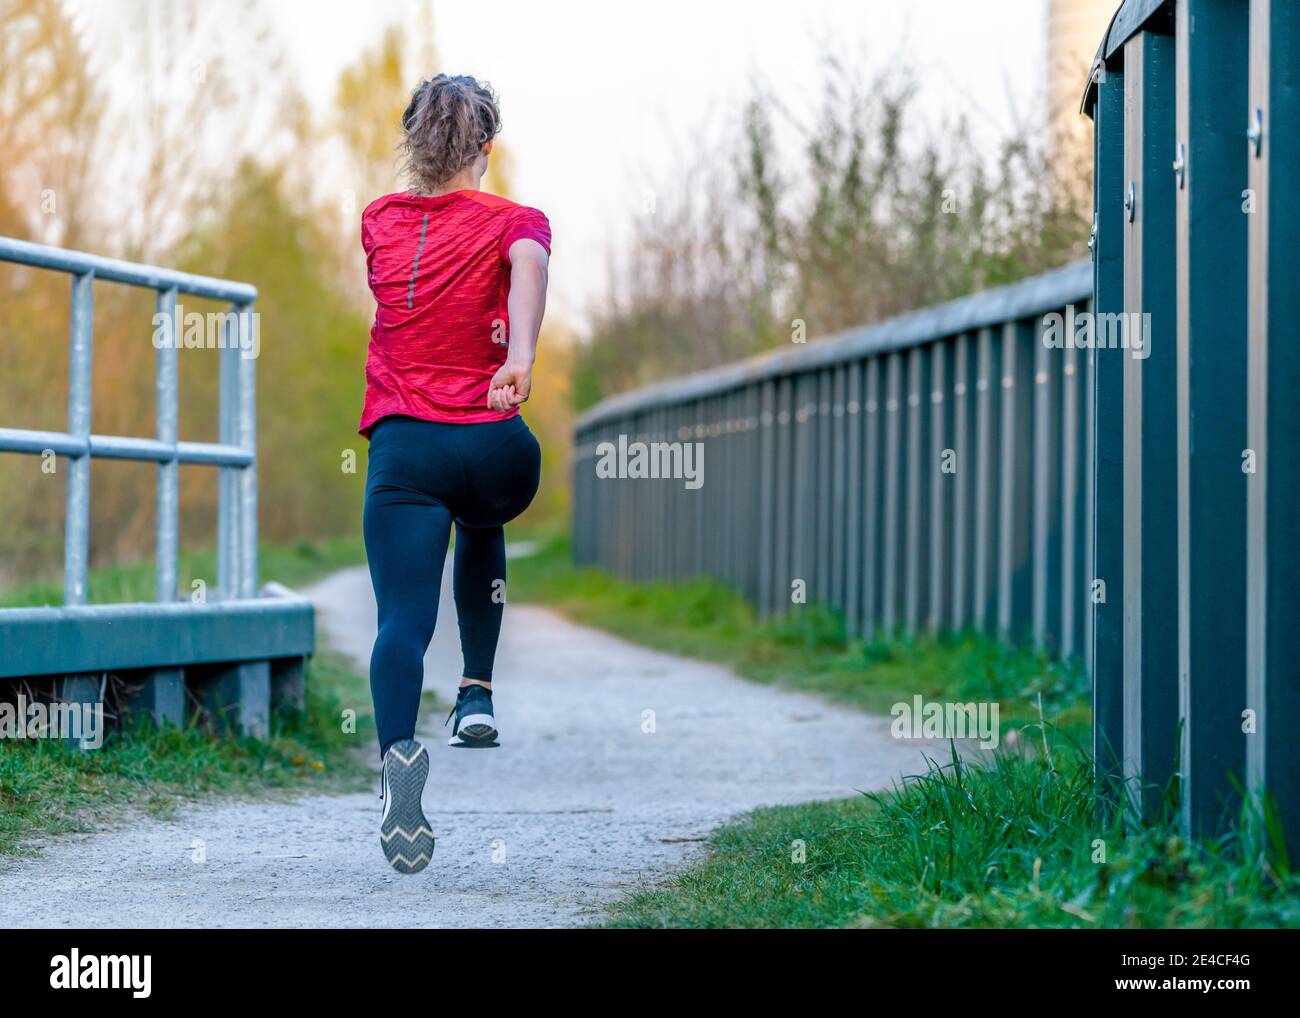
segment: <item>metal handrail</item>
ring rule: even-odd
[[[98,279],[157,290],[175,289],[181,293],[240,304],[251,304],[257,299],[257,290],[251,284],[192,274],[160,267],[126,261],[0,236],[0,260],[77,275],[91,273]]]
[[[179,464],[214,465],[220,470],[218,517],[218,597],[254,598],[257,585],[257,523],[255,357],[246,356],[257,291],[252,285],[0,237],[0,261],[67,273],[72,276],[68,414],[67,432],[0,428],[0,452],[65,455],[69,460],[65,530],[64,603],[66,607],[85,605],[89,537],[90,459],[103,458],[157,463],[156,597],[159,602],[173,602],[177,597],[179,525]],[[170,334],[169,341],[156,350],[156,438],[94,435],[90,433],[93,366],[93,283],[100,280],[153,289],[157,295],[157,310]],[[177,432],[177,296],[181,294],[231,302],[220,355],[218,443],[180,441]]]
[[[958,334],[1087,300],[1092,284],[1092,262],[1084,260],[1020,281],[891,318],[874,325],[848,330],[805,345],[761,354],[740,361],[647,386],[604,399],[579,417],[574,428],[581,431],[600,421],[667,404],[672,404],[733,391],[738,387],[773,378],[883,354],[930,342],[938,337]]]

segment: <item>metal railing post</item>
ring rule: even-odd
[[[960,630],[966,626],[972,563],[970,540],[973,487],[971,477],[976,467],[976,458],[972,445],[972,411],[973,405],[970,364],[973,338],[968,332],[957,337],[953,349],[952,412],[952,448],[956,458],[952,497],[951,570],[949,621],[954,629]]]
[[[258,510],[256,416],[256,366],[259,347],[253,340],[255,324],[253,304],[239,305],[237,319],[240,335],[238,370],[238,427],[236,444],[248,451],[253,459],[239,472],[237,481],[239,526],[238,547],[240,557],[237,588],[240,598],[256,597],[258,584]]]
[[[757,569],[758,609],[760,616],[766,618],[775,611],[774,592],[774,519],[776,502],[775,493],[776,477],[775,382],[769,380],[763,383],[761,389],[759,419],[759,471],[757,475],[759,486],[756,496],[759,508],[758,517],[758,558]]]
[[[1016,518],[1016,491],[1017,471],[1028,473],[1028,464],[1024,456],[1017,456],[1019,431],[1028,434],[1024,413],[1017,414],[1018,404],[1024,400],[1016,390],[1018,362],[1016,323],[1007,321],[1002,330],[1001,351],[1000,400],[998,522],[997,606],[996,619],[997,632],[1003,636],[1010,635],[1013,625],[1015,548],[1025,540],[1024,533],[1016,533],[1016,525],[1024,522],[1023,516]]]
[[[887,360],[887,375],[884,385],[884,498],[882,544],[883,555],[881,589],[880,627],[884,637],[894,636],[902,607],[903,571],[900,567],[899,541],[902,506],[905,490],[903,467],[905,460],[902,449],[903,393],[903,354],[895,351]]]
[[[1078,609],[1081,590],[1078,581],[1078,565],[1083,559],[1080,551],[1085,545],[1080,527],[1081,507],[1079,502],[1081,465],[1084,458],[1081,439],[1079,390],[1080,386],[1079,351],[1072,346],[1065,351],[1061,372],[1061,394],[1059,410],[1061,464],[1059,492],[1061,500],[1059,553],[1060,557],[1059,583],[1056,588],[1060,611],[1059,650],[1062,656],[1067,658],[1077,653],[1078,646],[1076,621],[1082,614]]]
[[[177,346],[179,327],[177,320],[177,289],[172,287],[157,291],[156,308],[162,319],[163,344],[155,350],[155,370],[156,433],[159,441],[173,445],[178,441],[178,393]],[[156,598],[159,603],[176,599],[178,586],[179,464],[174,458],[157,464],[156,499]]]
[[[1300,8],[1283,0],[1251,0],[1248,120],[1251,132],[1239,140],[1248,153],[1248,186],[1255,202],[1247,224],[1248,440],[1257,468],[1247,479],[1247,636],[1246,699],[1258,727],[1247,739],[1247,786],[1256,797],[1266,792],[1294,857],[1300,838],[1300,745],[1294,736],[1300,721],[1300,674],[1295,647],[1295,622],[1300,616],[1300,540],[1300,473],[1291,450],[1300,427],[1300,403],[1295,396],[1295,379],[1300,376],[1300,351],[1295,336],[1300,314],[1300,293],[1294,281],[1300,246],[1295,227],[1300,211],[1294,179],[1300,159]]]
[[[846,454],[848,417],[846,411],[846,366],[838,365],[830,372],[831,384],[828,442],[829,492],[829,528],[825,544],[830,573],[829,603],[839,606],[845,605],[845,564],[843,550],[846,544],[846,498],[845,485],[847,469]]]
[[[929,391],[929,347],[917,345],[908,352],[905,386],[907,407],[899,412],[905,422],[906,439],[903,449],[906,465],[907,482],[903,490],[902,519],[905,537],[904,592],[904,630],[913,634],[921,623],[920,608],[925,598],[926,576],[926,557],[923,536],[927,536],[927,509],[922,492],[929,493],[923,483],[925,474],[923,449],[928,453],[927,432],[927,416],[922,403]]]
[[[1144,809],[1154,809],[1175,771],[1178,717],[1178,632],[1176,428],[1176,291],[1174,265],[1168,253],[1176,247],[1174,182],[1169,157],[1174,148],[1174,42],[1172,37],[1143,29],[1125,42],[1125,192],[1130,198],[1124,233],[1124,295],[1125,329],[1131,348],[1122,351],[1124,376],[1124,541],[1124,757],[1129,778],[1139,779],[1145,792],[1135,798]],[[1132,348],[1136,333],[1141,336],[1142,351]]]
[[[775,502],[772,584],[773,612],[778,616],[784,616],[790,607],[791,557],[792,453],[794,443],[793,380],[787,377],[780,380],[776,388],[776,462],[773,492]]]
[[[882,598],[880,537],[883,515],[880,510],[883,488],[881,482],[881,358],[873,358],[867,363],[864,373],[864,389],[862,403],[864,442],[863,470],[865,475],[863,489],[865,546],[862,565],[862,632],[871,638],[879,632]]]
[[[795,377],[793,387],[791,489],[792,504],[790,545],[792,553],[790,573],[785,594],[787,608],[791,605],[789,583],[797,579],[803,582],[806,597],[814,597],[815,585],[816,493],[815,424],[816,376],[805,372]]]
[[[69,605],[85,605],[89,548],[89,499],[91,459],[89,445],[92,415],[93,359],[93,271],[72,275],[71,298],[68,412],[68,435],[87,441],[86,453],[69,457],[65,520],[64,577],[64,604]]]
[[[973,532],[974,555],[972,567],[971,614],[972,627],[980,632],[986,628],[992,587],[991,580],[996,570],[994,509],[997,487],[995,483],[993,425],[998,418],[994,411],[997,392],[997,372],[993,362],[993,343],[992,330],[986,326],[977,333],[974,376],[975,400],[975,486]]]
[[[240,517],[238,494],[239,468],[223,466],[219,471],[218,481],[217,558],[217,587],[221,598],[228,599],[239,596],[239,558],[238,549]],[[225,322],[225,341],[219,355],[219,442],[228,445],[238,445],[239,379],[237,319],[231,315]]]
[[[1246,701],[1246,501],[1249,475],[1241,470],[1242,451],[1247,447],[1247,350],[1245,250],[1249,215],[1243,214],[1239,195],[1248,171],[1248,147],[1241,138],[1242,111],[1248,104],[1248,12],[1243,4],[1221,0],[1183,0],[1176,8],[1176,131],[1182,167],[1171,167],[1176,202],[1178,615],[1180,803],[1184,827],[1199,834],[1215,833],[1223,820],[1239,811],[1236,789],[1244,772],[1247,737],[1241,730],[1241,712]]]
[[[1115,792],[1123,748],[1123,620],[1124,600],[1123,513],[1116,508],[1123,505],[1123,351],[1095,343],[1089,353],[1092,381],[1088,426],[1093,450],[1090,483],[1092,553],[1089,565],[1089,611],[1092,617],[1092,641],[1088,656],[1093,680],[1093,751],[1096,770],[1109,792]],[[1124,186],[1125,74],[1103,68],[1094,108],[1096,233],[1093,252],[1094,290],[1092,309],[1100,320],[1123,313],[1125,216],[1121,198]]]
[[[811,396],[815,403],[814,418],[817,426],[808,430],[815,444],[812,465],[814,480],[811,490],[816,501],[813,519],[817,540],[812,552],[816,582],[810,585],[810,595],[823,605],[832,603],[832,572],[831,523],[833,504],[831,493],[831,427],[832,383],[830,371],[822,370],[816,374],[816,386]]]
[[[1042,322],[1035,322],[1033,365],[1033,388],[1030,400],[1031,414],[1033,479],[1031,493],[1032,504],[1030,513],[1032,560],[1031,629],[1034,646],[1044,647],[1047,632],[1049,588],[1049,543],[1051,531],[1051,516],[1055,508],[1051,483],[1054,465],[1054,441],[1055,425],[1052,408],[1050,349],[1041,341]]]
[[[928,484],[929,533],[924,539],[928,544],[928,605],[924,606],[926,613],[926,627],[933,632],[944,627],[949,607],[945,599],[949,594],[956,565],[952,555],[953,512],[951,474],[945,472],[944,451],[952,440],[949,419],[952,403],[945,389],[950,385],[948,368],[950,347],[944,340],[929,345],[931,364],[931,377],[928,389],[921,394],[925,404],[923,415],[929,418],[929,448],[924,451]]]

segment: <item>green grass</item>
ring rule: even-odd
[[[840,617],[814,605],[793,606],[785,620],[761,622],[738,592],[705,578],[682,584],[632,584],[593,569],[574,569],[565,539],[550,542],[537,555],[510,561],[508,594],[512,600],[541,602],[578,620],[654,648],[726,664],[748,679],[819,694],[833,701],[884,715],[892,705],[920,695],[926,700],[997,701],[1002,729],[1024,735],[1025,725],[1038,726],[1040,705],[1056,736],[1087,742],[1090,719],[1088,680],[1081,667],[973,634],[866,641],[848,639]]]
[[[164,815],[184,801],[211,794],[240,796],[356,790],[370,779],[374,738],[368,683],[341,655],[320,649],[308,665],[306,711],[274,715],[268,741],[220,736],[194,725],[159,730],[147,723],[107,733],[102,748],[84,753],[48,740],[0,740],[0,855],[35,853],[41,839],[72,831],[87,831],[132,809]],[[344,566],[365,561],[359,539],[262,546],[261,577],[294,586],[305,584]],[[155,591],[152,562],[93,570],[87,579],[91,602],[152,600]],[[59,585],[34,584],[0,592],[0,606],[61,604]],[[181,555],[182,589],[195,577],[213,581],[216,557],[209,551]]]
[[[1097,820],[1090,761],[1076,753],[1055,772],[1043,758],[1003,752],[986,768],[950,761],[890,792],[842,800],[759,810],[715,833],[704,859],[661,885],[631,894],[610,909],[609,925],[631,927],[934,927],[941,928],[1154,927],[1294,927],[1300,925],[1300,876],[1270,867],[1259,847],[1244,844],[1233,834],[1209,842],[1185,842],[1168,822],[1132,827]]]
[[[877,714],[919,693],[928,700],[998,701],[1004,746],[985,766],[947,760],[881,794],[756,811],[714,833],[703,859],[664,882],[629,895],[609,910],[609,925],[639,927],[1171,927],[1300,926],[1300,879],[1281,862],[1285,854],[1229,835],[1189,845],[1170,818],[1125,826],[1118,811],[1100,809],[1091,774],[1088,679],[1079,667],[973,635],[867,642],[849,640],[836,615],[810,606],[794,606],[784,622],[761,622],[737,593],[713,581],[634,585],[594,570],[574,569],[563,540],[510,565],[510,598],[541,601],[576,619],[646,645],[725,663],[748,678],[814,693]]]

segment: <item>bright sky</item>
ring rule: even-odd
[[[619,245],[650,184],[670,181],[692,139],[707,138],[735,114],[753,78],[761,77],[797,110],[814,99],[819,51],[828,40],[841,56],[861,54],[865,77],[873,75],[903,49],[922,80],[918,109],[927,122],[964,113],[975,128],[1000,133],[1015,122],[1034,123],[1044,94],[1045,0],[664,0],[639,5],[615,0],[434,0],[435,43],[443,70],[488,79],[501,95],[505,127],[502,139],[513,155],[515,199],[545,210],[556,235],[552,275],[553,308],[578,323],[585,305],[605,287],[607,253]],[[339,71],[393,23],[417,25],[414,0],[266,0],[265,5],[305,94],[322,110],[332,100]],[[72,0],[98,22],[97,0]],[[232,0],[208,0],[212,5],[238,7]]]

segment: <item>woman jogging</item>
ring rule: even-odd
[[[383,763],[381,845],[390,864],[401,873],[416,873],[429,863],[435,840],[420,804],[429,765],[427,751],[414,737],[423,678],[423,659],[435,627],[444,562],[454,524],[453,590],[464,662],[450,745],[473,748],[497,746],[491,689],[493,663],[504,604],[505,556],[503,526],[529,506],[539,482],[540,448],[517,408],[530,396],[532,363],[544,309],[551,234],[544,214],[479,190],[501,117],[493,91],[471,77],[439,75],[417,87],[402,118],[404,166],[411,190],[378,198],[362,214],[362,240],[376,309],[366,365],[367,390],[359,431],[371,440],[362,530],[378,609],[378,632],[371,658],[370,681]]]

